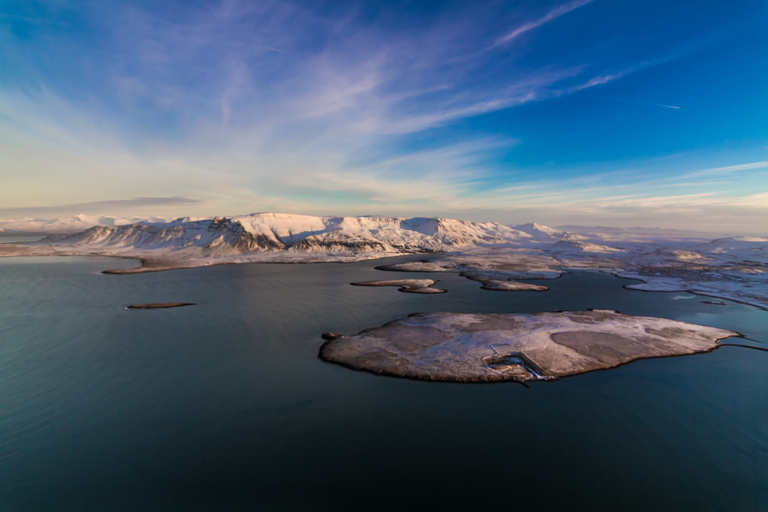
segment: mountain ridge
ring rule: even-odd
[[[419,217],[321,217],[276,213],[258,213],[247,215],[200,220],[183,218],[167,222],[144,222],[115,226],[98,225],[74,234],[52,234],[37,243],[43,245],[62,245],[106,249],[171,250],[196,250],[205,255],[228,255],[275,251],[312,252],[322,251],[399,253],[408,252],[432,252],[483,244],[508,244],[531,239],[531,235],[495,222],[480,223],[451,219]]]

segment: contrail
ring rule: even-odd
[[[594,97],[616,101],[625,102],[643,105],[662,107],[666,108],[675,109],[679,109],[682,107],[676,106],[646,102],[624,99],[617,98],[598,96],[594,96]]]

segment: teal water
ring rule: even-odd
[[[629,282],[602,273],[572,272],[557,280],[537,281],[552,288],[544,293],[483,291],[478,284],[451,274],[395,274],[372,269],[383,261],[348,264],[274,265],[231,265],[132,275],[104,275],[100,270],[137,265],[131,260],[50,257],[0,259],[0,507],[1,511],[226,510],[297,511],[479,510],[485,508],[556,510],[768,510],[768,352],[729,347],[695,356],[650,360],[549,383],[472,385],[419,382],[370,375],[321,362],[316,357],[323,331],[354,333],[418,311],[523,312],[600,308],[686,321],[741,331],[757,347],[768,343],[768,312],[727,301],[725,306],[704,305],[705,298],[682,293],[644,293],[621,288]],[[403,294],[392,288],[352,287],[348,282],[402,277],[436,277],[450,293],[434,295]],[[129,303],[198,302],[199,306],[160,310],[124,310]]]

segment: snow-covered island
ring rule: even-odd
[[[692,354],[712,350],[717,347],[718,340],[739,335],[735,332],[665,319],[625,315],[612,311],[588,311],[523,314],[474,314],[440,313],[416,314],[348,337],[335,335],[321,347],[319,358],[351,368],[378,374],[422,380],[458,382],[487,382],[549,380],[617,366],[640,359]]]
[[[0,228],[7,233],[60,231],[34,243],[0,244],[0,256],[47,255],[94,255],[141,259],[143,264],[136,268],[108,271],[114,273],[135,273],[229,263],[264,262],[304,263],[313,262],[347,262],[411,254],[420,255],[417,261],[381,268],[385,270],[455,272],[482,283],[485,289],[500,290],[534,289],[517,280],[554,278],[571,269],[592,269],[642,281],[627,287],[641,290],[684,291],[734,300],[768,309],[768,237],[745,237],[710,239],[660,230],[624,230],[609,228],[571,228],[567,231],[534,224],[508,226],[493,222],[482,223],[440,218],[360,217],[321,217],[274,213],[259,213],[232,217],[178,219],[93,217],[79,216],[68,220],[44,221],[33,219],[0,221]]]

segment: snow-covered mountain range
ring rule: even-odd
[[[433,253],[429,261],[402,263],[398,270],[423,271],[451,271],[498,280],[560,276],[566,269],[590,269],[607,271],[644,282],[627,287],[648,290],[682,290],[738,300],[763,307],[768,306],[768,237],[744,237],[715,239],[682,237],[676,232],[670,237],[656,237],[657,230],[641,233],[633,229],[626,233],[611,229],[596,233],[594,228],[575,233],[536,224],[509,226],[494,222],[472,222],[441,218],[365,217],[321,217],[276,213],[259,213],[234,217],[165,219],[129,217],[125,218],[79,216],[69,219],[53,221],[24,220],[11,224],[19,231],[60,231],[37,242],[0,244],[0,256],[49,255],[94,255],[136,258],[143,260],[142,267],[115,270],[110,273],[132,273],[228,263],[265,262],[344,262],[420,253]]]
[[[603,233],[572,233],[534,223],[510,226],[494,222],[473,222],[442,218],[363,217],[323,217],[278,213],[257,213],[248,215],[210,218],[181,218],[172,220],[156,217],[116,217],[80,215],[72,218],[47,221],[32,219],[0,222],[0,227],[29,232],[55,232],[34,245],[75,254],[96,254],[196,260],[195,266],[205,259],[208,263],[254,261],[349,261],[412,253],[464,251],[480,247],[535,250],[542,250],[564,262],[574,257],[640,258],[644,261],[694,261],[751,258],[763,259],[768,238],[680,238],[678,231],[670,239],[641,236],[633,229],[623,237],[619,229],[608,229]]]
[[[78,246],[117,250],[127,248],[146,250],[195,251],[207,256],[220,256],[279,251],[304,252],[363,253],[370,252],[392,254],[412,252],[435,252],[482,244],[505,244],[553,238],[550,233],[527,232],[493,222],[480,223],[438,218],[362,217],[318,217],[302,215],[274,213],[258,213],[249,215],[208,219],[183,218],[168,222],[141,222],[123,225],[98,225],[75,234],[53,235],[44,239],[40,244]]]

